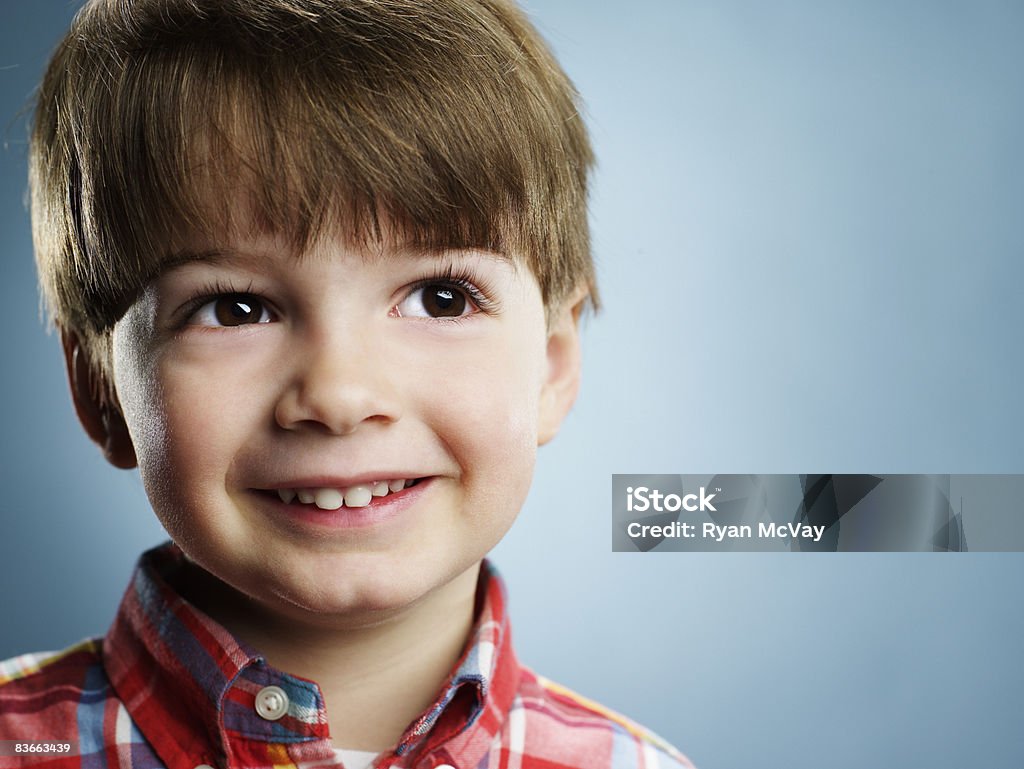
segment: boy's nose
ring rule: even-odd
[[[365,422],[396,422],[400,415],[397,393],[389,373],[392,368],[378,345],[371,343],[369,334],[349,332],[318,335],[293,351],[290,378],[275,407],[275,420],[280,427],[289,430],[313,429],[340,435],[352,434]]]

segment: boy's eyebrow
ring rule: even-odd
[[[198,262],[217,264],[226,262],[239,261],[242,256],[239,252],[216,248],[199,250],[181,250],[172,253],[159,262],[157,270],[157,275],[165,273],[187,264]]]
[[[186,249],[173,252],[159,262],[154,278],[190,263],[225,264],[266,260],[269,256],[253,251],[242,251],[230,248],[210,248],[198,250]],[[415,256],[439,260],[450,259],[456,255],[468,253],[502,263],[516,265],[516,259],[508,253],[485,249],[456,248],[444,251],[424,250],[415,252]]]

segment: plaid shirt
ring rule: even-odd
[[[0,769],[29,766],[47,769],[343,769],[329,737],[323,697],[315,683],[279,671],[176,593],[165,578],[184,556],[171,544],[144,553],[107,637],[88,640],[59,653],[24,655],[0,664]],[[674,769],[693,766],[677,751],[637,725],[532,673],[518,663],[512,648],[503,584],[486,561],[482,571],[483,606],[463,655],[433,705],[410,725],[393,750],[378,757],[373,766],[397,769]],[[56,742],[69,745],[68,753],[16,753],[15,740]]]

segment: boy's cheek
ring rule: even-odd
[[[152,436],[162,431],[161,411],[156,408],[155,400],[163,390],[158,381],[156,360],[133,325],[123,326],[123,321],[116,326],[113,341],[113,368],[115,388],[122,412],[137,448],[151,442]]]
[[[434,423],[435,432],[442,437],[454,454],[467,485],[480,497],[476,500],[481,508],[498,511],[512,505],[516,511],[525,498],[531,482],[536,455],[537,437],[537,398],[523,379],[521,370],[518,377],[507,371],[483,384],[477,383],[450,390],[444,406],[444,424]],[[434,408],[436,417],[438,405],[435,401]]]
[[[140,357],[131,359],[134,365],[118,367],[116,381],[124,415],[136,452],[141,477],[150,496],[165,500],[173,496],[175,505],[188,505],[200,501],[189,498],[197,488],[209,487],[203,483],[214,480],[214,474],[222,469],[222,461],[216,461],[225,449],[219,444],[231,435],[224,417],[237,413],[226,409],[226,404],[211,391],[206,392],[181,369],[176,370],[170,361]]]

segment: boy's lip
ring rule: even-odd
[[[404,477],[389,475],[385,476],[375,475],[355,475],[342,478],[335,476],[313,476],[290,481],[291,485],[252,489],[256,493],[278,499],[286,505],[290,505],[297,500],[297,504],[310,505],[321,510],[336,510],[343,506],[348,509],[364,507],[376,502],[383,502],[385,498],[389,500],[409,489],[430,480],[432,476]],[[362,480],[370,477],[374,480]]]
[[[403,513],[409,509],[432,485],[433,476],[420,478],[400,491],[371,499],[368,505],[354,507],[344,506],[334,509],[323,509],[314,504],[301,504],[297,501],[288,502],[278,497],[277,489],[290,487],[277,487],[273,489],[254,489],[256,496],[262,499],[262,504],[288,529],[294,532],[321,532],[334,530],[341,531],[357,529],[367,530],[390,525],[389,521],[400,520]]]
[[[388,471],[375,471],[375,472],[343,477],[323,475],[302,477],[297,479],[273,483],[266,486],[256,487],[257,490],[274,491],[284,489],[333,488],[338,489],[361,485],[371,485],[378,482],[396,480],[421,481],[431,476],[418,472]]]

